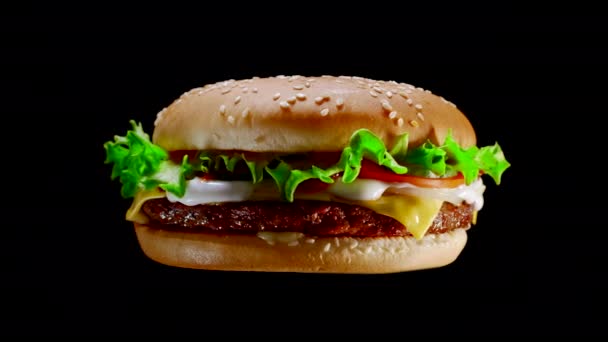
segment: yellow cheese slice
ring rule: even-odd
[[[126,214],[126,220],[131,221],[142,224],[148,223],[149,219],[145,214],[141,212],[141,208],[144,203],[148,200],[158,198],[162,198],[166,196],[164,192],[157,188],[150,190],[145,190],[137,192],[135,195],[132,203]]]
[[[421,239],[427,232],[441,208],[443,201],[434,199],[423,199],[405,195],[397,196],[384,196],[374,201],[357,201],[356,204],[369,208],[380,214],[391,217],[403,224],[412,235],[417,239]]]

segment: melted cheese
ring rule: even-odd
[[[166,196],[165,192],[162,191],[157,188],[151,190],[138,191],[135,195],[132,203],[126,214],[126,220],[142,224],[146,224],[149,220],[147,216],[141,212],[141,208],[144,203],[148,200],[158,198],[162,198]]]
[[[434,219],[439,212],[443,202],[442,200],[420,198],[408,195],[400,195],[398,196],[384,196],[374,201],[353,201],[352,203],[366,207],[371,209],[378,213],[391,217],[403,224],[412,235],[417,239],[421,239],[426,233],[430,227]]]

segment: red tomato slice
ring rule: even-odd
[[[325,183],[317,179],[309,179],[305,181],[301,183],[300,183],[296,189],[296,193],[303,194],[311,194],[321,192],[325,190],[329,187],[330,183]]]
[[[309,194],[321,192],[327,189],[331,185],[330,183],[326,183],[318,179],[308,179],[299,184],[296,189],[296,193],[305,194]],[[341,176],[341,174],[337,174],[330,177],[335,180]]]
[[[453,177],[443,178],[428,178],[410,175],[406,174],[402,175],[397,174],[383,167],[365,159],[362,162],[362,166],[358,178],[367,179],[374,179],[386,182],[403,182],[426,188],[452,188],[464,184],[464,178],[461,173]]]

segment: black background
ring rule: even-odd
[[[605,114],[606,15],[584,5],[536,8],[502,4],[486,7],[457,5],[417,8],[385,2],[338,5],[308,2],[289,4],[209,4],[202,7],[89,7],[43,8],[32,6],[4,11],[2,21],[3,108],[2,121],[5,157],[3,167],[4,196],[1,243],[2,332],[12,334],[170,334],[276,336],[288,338],[303,335],[394,335],[402,337],[443,335],[580,334],[599,333],[606,318],[605,245],[597,218],[602,216],[604,135],[595,132]],[[109,181],[110,167],[104,164],[103,143],[128,130],[128,119],[137,119],[150,133],[156,113],[185,91],[214,81],[276,75],[353,75],[415,84],[453,101],[472,120],[481,146],[499,142],[512,165],[498,187],[487,181],[486,204],[459,260],[441,269],[386,275],[313,275],[210,272],[171,268],[151,262],[140,251],[131,226],[123,217],[130,203],[120,198],[119,185]]]

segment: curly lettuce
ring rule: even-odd
[[[266,168],[266,170],[272,177],[275,181],[284,199],[288,201],[293,201],[296,188],[303,182],[310,179],[318,179],[326,183],[334,183],[332,176],[342,172],[342,182],[347,183],[353,182],[359,175],[363,158],[366,158],[398,174],[404,174],[408,171],[407,167],[399,164],[394,158],[392,154],[388,152],[382,140],[380,139],[370,131],[365,129],[359,129],[351,137],[348,146],[343,149],[339,161],[334,165],[326,169],[319,168],[313,165],[309,170],[292,170],[288,163],[282,162],[274,169]]]
[[[472,146],[468,148],[461,147],[454,139],[450,130],[443,144],[438,146],[428,141],[409,152],[403,159],[403,163],[415,165],[418,168],[423,170],[432,172],[435,176],[450,176],[458,174],[462,174],[466,184],[469,184],[479,177],[481,172],[490,176],[498,186],[501,181],[501,176],[510,164],[505,158],[501,147],[496,143],[492,146],[488,146],[480,148],[476,146]]]
[[[176,164],[169,160],[169,153],[159,146],[152,143],[148,135],[143,130],[141,123],[138,124],[131,120],[132,129],[127,132],[125,136],[115,136],[114,141],[109,141],[104,144],[106,155],[105,164],[113,163],[111,179],[119,179],[122,185],[121,192],[122,197],[127,198],[132,197],[139,191],[152,189],[156,187],[171,192],[180,197],[184,196],[186,185],[186,178],[192,169],[187,156],[183,158],[181,164]]]
[[[123,197],[132,197],[137,191],[159,187],[180,197],[184,196],[186,180],[196,172],[208,173],[224,170],[233,174],[240,162],[246,164],[252,183],[260,183],[267,174],[273,180],[280,192],[283,199],[290,202],[294,200],[295,192],[299,185],[310,179],[317,179],[325,183],[333,183],[336,175],[341,175],[341,182],[350,183],[358,178],[364,158],[386,168],[387,172],[437,177],[447,177],[462,173],[466,184],[470,184],[482,174],[487,174],[499,185],[501,177],[510,164],[505,158],[502,149],[497,143],[492,146],[463,148],[455,141],[450,130],[443,144],[437,146],[429,140],[414,148],[409,149],[407,133],[399,137],[389,151],[383,141],[370,130],[360,129],[353,133],[348,144],[341,152],[339,160],[325,169],[315,165],[302,169],[292,166],[286,156],[274,155],[265,159],[248,160],[242,152],[201,151],[190,161],[186,154],[179,165],[170,161],[168,152],[152,143],[140,124],[130,121],[133,128],[124,136],[116,136],[114,141],[104,143],[106,151],[106,163],[114,163],[111,179],[119,178],[122,185],[121,193]]]

